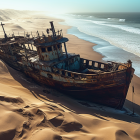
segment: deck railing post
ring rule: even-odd
[[[31,50],[29,44],[28,45],[29,50]]]
[[[23,44],[24,49],[25,53],[25,56],[28,62],[28,58],[26,48],[25,44]]]
[[[65,76],[68,76],[68,72],[65,71]]]
[[[74,74],[72,73],[71,72],[71,77],[74,78]]]
[[[88,69],[89,64],[89,60],[86,60],[86,66]]]
[[[59,74],[62,75],[62,71],[60,70],[59,69]]]
[[[106,63],[104,66],[105,70],[108,70],[108,65]]]
[[[11,47],[12,46],[8,45],[9,50],[11,53],[12,56],[13,54],[13,50],[12,52]]]
[[[84,63],[84,59],[82,57],[80,60],[81,65],[82,64]]]
[[[95,64],[94,60],[93,62],[92,60],[92,68],[94,68]]]
[[[101,66],[101,63],[98,63],[98,67],[100,70]]]
[[[31,42],[32,51],[33,50],[33,46]]]

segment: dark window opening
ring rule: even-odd
[[[62,75],[65,75],[65,73],[66,72],[62,71]]]
[[[56,50],[56,46],[55,45],[53,46],[54,50]]]
[[[11,47],[14,47],[13,43],[12,45],[11,43]]]
[[[68,72],[68,76],[71,77],[71,73]]]
[[[74,59],[71,59],[71,63],[74,63]]]
[[[66,61],[65,64],[66,68],[68,65],[68,61]]]
[[[52,48],[50,47],[48,47],[48,51],[52,51]]]
[[[58,49],[60,48],[60,44],[57,45]]]
[[[46,49],[45,48],[41,48],[42,52],[46,52]]]

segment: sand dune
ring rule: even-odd
[[[5,10],[0,10],[0,16],[1,16],[5,17],[5,21],[7,19],[8,20],[14,18],[19,18],[17,17],[28,15],[28,11],[21,11],[9,9]],[[30,11],[30,13],[31,13],[31,12]]]
[[[6,16],[2,16],[1,14],[0,19],[0,21],[3,21],[10,20],[10,18]]]
[[[96,140],[103,139],[107,140],[109,139],[114,140],[118,139],[119,140],[126,140],[139,139],[139,127],[140,126],[129,123],[117,123],[110,121],[106,121],[93,116],[92,117],[88,117],[78,114],[69,111],[63,110],[56,104],[56,106],[52,106],[51,104],[47,104],[41,103],[39,101],[34,104],[31,103],[33,102],[27,102],[22,99],[23,94],[23,92],[21,97],[16,97],[9,94],[7,97],[6,92],[4,96],[0,95],[0,109],[1,113],[0,118],[0,139],[9,140],[13,139],[14,140],[24,139],[35,140],[39,140],[37,139],[43,140],[47,139],[52,140],[65,140],[69,139],[76,140],[90,140],[94,139]]]
[[[38,85],[33,81],[20,72],[13,69],[6,64],[0,59],[0,125],[0,140],[24,140],[67,140],[140,140],[140,117],[133,117],[125,113],[118,113],[118,110],[111,111],[103,110],[100,106],[99,108],[87,106],[79,103],[78,101],[64,95],[56,91],[56,90]],[[73,52],[78,53],[83,57],[92,59],[97,60],[101,60],[102,56],[91,49],[94,44],[81,40],[74,36],[66,34],[66,30],[71,27],[59,25],[58,22],[62,20],[60,20],[49,17],[34,15],[30,17],[24,14],[28,12],[9,10],[0,10],[0,15],[5,16],[9,15],[10,21],[8,18],[5,22],[5,31],[11,32],[15,29],[16,31],[21,30],[31,31],[36,32],[37,30],[42,31],[49,27],[49,21],[55,21],[55,25],[56,29],[63,29],[64,36],[68,37],[70,41],[67,44],[69,52]],[[15,15],[23,15],[17,19]],[[0,29],[0,34],[3,35],[2,29]],[[137,91],[139,86],[137,85]]]

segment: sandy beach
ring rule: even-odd
[[[0,129],[0,140],[59,140],[140,140],[140,116],[132,116],[124,111],[120,111],[113,109],[105,108],[101,106],[90,106],[90,104],[82,104],[78,101],[69,97],[68,97],[52,88],[42,86],[35,83],[32,79],[28,78],[22,73],[13,69],[1,60],[0,61]],[[91,60],[102,61],[103,56],[92,49],[95,44],[82,40],[73,35],[67,34],[67,29],[72,28],[65,25],[60,25],[59,22],[63,20],[57,19],[45,16],[43,13],[24,11],[4,10],[0,10],[0,21],[4,23],[7,34],[20,34],[26,32],[35,34],[37,30],[41,33],[46,31],[46,28],[50,28],[49,21],[54,21],[54,25],[56,30],[61,29],[63,30],[63,36],[67,37],[70,40],[67,44],[67,50],[69,53],[73,53],[80,54],[81,58],[86,58]],[[124,106],[132,111],[132,84],[135,87],[134,102],[133,106],[136,113],[140,115],[140,78],[134,75],[127,96],[126,101]],[[2,27],[0,30],[0,37],[4,36],[3,35]]]

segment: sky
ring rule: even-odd
[[[140,12],[140,0],[0,0],[0,9],[7,9],[26,10],[43,11],[47,11],[57,13],[78,13],[83,12],[81,13],[88,12]]]

